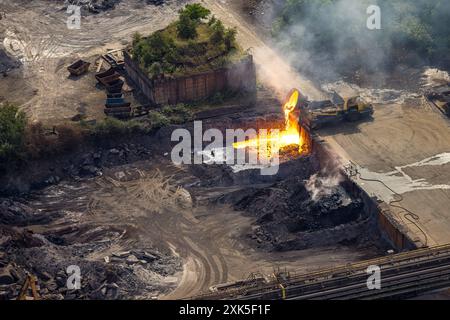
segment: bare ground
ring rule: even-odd
[[[20,69],[14,71],[0,81],[0,102],[7,100],[20,104],[33,120],[50,121],[59,121],[69,119],[83,110],[89,118],[101,118],[105,97],[104,92],[96,89],[94,76],[95,66],[91,66],[91,72],[77,79],[69,79],[66,67],[77,59],[82,58],[92,63],[108,49],[120,48],[130,41],[135,32],[147,34],[164,27],[175,19],[178,10],[185,1],[168,1],[164,6],[154,6],[138,0],[123,1],[113,10],[94,15],[83,16],[81,22],[81,30],[69,30],[66,24],[67,16],[62,2],[40,0],[38,1],[18,1],[2,3],[2,11],[6,13],[4,18],[0,20],[0,40],[8,53],[23,65]]]
[[[95,248],[85,258],[76,254],[78,258],[103,265],[105,257],[112,257],[118,253],[139,248],[152,248],[160,252],[181,258],[182,270],[177,271],[176,264],[169,259],[166,266],[157,267],[165,271],[142,280],[148,285],[139,292],[122,295],[127,284],[120,284],[121,297],[147,298],[154,297],[169,299],[184,298],[204,292],[212,285],[249,277],[253,273],[269,275],[278,268],[294,272],[308,271],[323,267],[346,263],[379,254],[377,249],[372,252],[366,247],[333,245],[302,250],[280,252],[257,249],[247,238],[255,223],[255,218],[245,215],[228,205],[208,201],[224,194],[246,186],[234,186],[219,188],[196,188],[195,192],[188,192],[184,187],[199,185],[199,177],[191,175],[189,167],[174,167],[164,157],[105,170],[103,176],[91,180],[63,183],[32,194],[26,204],[32,208],[40,210],[47,215],[60,215],[61,217],[48,224],[26,226],[36,234],[42,234],[55,243],[51,248],[74,248],[89,242],[96,244],[101,234],[102,245]],[[51,260],[35,261],[32,268],[41,272],[52,269],[46,265]],[[44,255],[53,251],[44,246],[40,250]],[[59,257],[55,256],[54,264],[60,265]],[[24,257],[29,253],[23,248]]]
[[[47,210],[69,208],[74,203],[77,211],[82,213],[74,222],[105,224],[114,223],[131,225],[139,231],[133,235],[146,244],[168,250],[181,257],[184,270],[166,279],[170,293],[162,292],[160,297],[179,298],[198,293],[217,283],[246,277],[252,272],[270,273],[275,265],[299,271],[359,260],[371,254],[364,250],[360,251],[339,246],[280,253],[260,252],[249,245],[238,236],[251,228],[252,218],[243,216],[226,205],[211,207],[203,205],[170,209],[155,200],[155,192],[158,197],[163,196],[148,179],[159,169],[165,177],[175,175],[177,181],[195,179],[184,171],[167,164],[157,165],[153,162],[132,165],[137,168],[113,169],[102,177],[91,181],[78,192],[60,195],[56,186],[56,199],[49,199],[51,189],[44,192],[40,201]],[[106,49],[121,46],[136,31],[148,33],[160,28],[171,21],[177,12],[178,4],[173,4],[156,10],[133,1],[124,2],[114,11],[84,18],[82,30],[73,32],[65,28],[64,12],[55,10],[55,5],[42,5],[42,1],[25,2],[6,5],[7,18],[0,20],[0,31],[12,52],[24,65],[21,69],[1,80],[0,91],[3,100],[17,101],[36,120],[58,120],[68,118],[77,113],[77,108],[87,107],[89,116],[99,117],[104,94],[93,89],[92,73],[75,81],[68,79],[64,66],[77,57],[91,59]],[[415,162],[449,148],[447,127],[434,115],[423,114],[424,110],[403,109],[400,105],[377,107],[374,122],[360,125],[356,131],[333,132],[337,137],[325,137],[347,151],[342,153],[374,171],[389,170],[394,166]],[[248,23],[234,14],[223,2],[206,0],[205,4],[228,25],[239,27],[239,41],[253,50],[261,81],[281,96],[292,87],[299,87],[313,99],[322,96],[322,92],[310,82],[292,72],[287,64],[263,43]],[[436,212],[438,219],[430,223],[447,222],[445,190],[420,192],[420,197],[411,197],[409,201],[429,212]],[[268,64],[275,59],[279,73],[273,78],[273,65]],[[104,255],[110,254],[112,249],[106,249]],[[125,248],[125,243],[113,250]],[[92,258],[100,260],[104,257],[100,255]],[[43,231],[37,227],[36,232]]]
[[[178,9],[188,1],[168,1],[162,6],[151,6],[140,0],[121,1],[114,10],[103,12],[97,15],[88,15],[82,17],[80,30],[69,30],[66,25],[67,15],[62,4],[54,1],[39,0],[31,2],[25,1],[8,2],[4,4],[5,17],[0,22],[0,38],[7,53],[22,64],[21,68],[10,73],[0,81],[0,102],[7,100],[17,103],[29,114],[32,119],[48,122],[66,120],[83,111],[90,118],[103,118],[104,92],[94,88],[95,62],[99,55],[109,49],[121,48],[131,41],[132,35],[136,32],[146,35],[164,27],[176,18]],[[233,13],[226,3],[208,0],[203,2],[218,17],[228,25],[237,27],[239,31],[238,40],[245,49],[250,49],[254,55],[258,68],[259,77],[266,86],[273,89],[279,98],[283,97],[291,87],[301,86],[303,92],[313,98],[321,95],[310,82],[294,73],[286,63],[260,39],[258,34],[252,30],[251,25]],[[69,78],[66,67],[80,57],[93,63],[90,73],[76,79]],[[275,79],[272,71],[275,64],[277,72]],[[238,8],[237,3],[233,2],[233,7]]]

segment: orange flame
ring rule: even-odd
[[[273,153],[278,153],[281,148],[292,145],[297,145],[299,154],[307,154],[310,150],[310,138],[308,132],[304,129],[300,127],[294,113],[301,93],[297,89],[293,89],[283,105],[283,109],[285,120],[285,128],[279,134],[275,134],[271,131],[266,134],[268,135],[263,137],[259,136],[257,138],[233,143],[233,147],[236,149],[241,149],[249,147],[258,147],[265,146],[267,149],[269,158]]]

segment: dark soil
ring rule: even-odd
[[[171,289],[162,279],[181,270],[181,260],[168,250],[163,250],[146,241],[127,218],[101,221],[94,218],[86,220],[79,219],[78,213],[86,210],[86,194],[77,195],[77,185],[82,189],[83,184],[115,168],[146,160],[157,163],[163,155],[171,150],[170,134],[174,128],[166,127],[152,135],[140,135],[86,145],[68,154],[33,162],[14,173],[10,172],[2,177],[1,185],[5,190],[16,194],[16,198],[0,198],[0,298],[10,299],[16,297],[25,277],[25,271],[38,275],[41,287],[41,293],[48,299],[111,299],[152,298]],[[226,204],[243,214],[256,218],[252,228],[239,235],[250,247],[270,251],[286,251],[310,248],[341,245],[347,247],[370,248],[370,252],[382,252],[384,243],[380,239],[372,217],[366,216],[363,202],[346,191],[336,173],[320,171],[317,153],[308,156],[286,159],[281,164],[278,174],[273,176],[262,176],[259,170],[247,170],[236,172],[226,165],[190,165],[182,168],[197,178],[197,182],[186,185],[179,182],[190,194],[195,204],[205,204],[213,209],[216,204]],[[235,128],[251,124],[258,128],[279,123],[280,118],[276,116],[245,118],[234,115],[204,122],[204,130],[218,122],[224,126],[233,123]],[[83,290],[67,290],[65,268],[71,264],[80,266],[83,271]],[[52,187],[45,188],[45,197],[53,210],[49,210],[44,202],[41,209],[33,209],[26,204],[31,200],[35,205],[40,203],[39,194],[29,192],[38,188],[55,185],[54,196]],[[73,203],[56,202],[66,181],[71,181],[65,193],[72,193]],[[104,196],[112,196],[106,187]],[[202,193],[208,193],[208,197],[202,198]],[[20,191],[27,193],[18,197]]]
[[[94,14],[98,14],[102,12],[115,9],[117,5],[122,1],[120,0],[69,0],[68,3],[76,5],[81,6],[82,10],[82,13]],[[161,5],[165,3],[165,0],[140,0],[144,3],[154,5]]]
[[[261,176],[258,170],[246,170],[235,173],[228,167],[217,165],[212,166],[200,165],[191,167],[191,172],[200,178],[202,182],[197,188],[208,188],[226,187],[233,191],[223,193],[209,201],[230,204],[238,211],[256,218],[253,229],[247,236],[252,245],[267,250],[283,251],[296,250],[331,245],[338,243],[349,246],[368,247],[377,247],[376,251],[384,249],[385,244],[381,239],[374,222],[374,218],[367,215],[362,200],[351,195],[341,184],[343,177],[335,176],[337,174],[320,172],[317,166],[317,154],[282,163],[278,174],[274,176]],[[196,196],[196,187],[189,189],[192,194]],[[322,185],[319,181],[330,181]]]
[[[20,62],[12,58],[8,55],[5,52],[2,44],[0,44],[0,79],[3,77],[7,76],[7,73],[13,69],[20,67]]]
[[[28,273],[38,276],[41,296],[45,299],[125,299],[143,297],[148,298],[168,288],[158,283],[158,278],[173,274],[181,269],[181,261],[170,253],[159,251],[151,247],[143,247],[136,244],[129,246],[126,251],[118,250],[105,260],[105,250],[121,242],[131,240],[130,235],[134,233],[129,225],[80,224],[75,222],[71,225],[66,218],[58,229],[36,233],[26,228],[17,227],[33,224],[33,228],[56,223],[58,218],[63,218],[63,212],[50,214],[35,210],[21,203],[8,199],[1,199],[0,204],[0,299],[16,299]],[[81,290],[69,290],[66,282],[70,274],[64,271],[71,265],[77,265],[82,272]]]

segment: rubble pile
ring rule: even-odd
[[[86,11],[90,13],[97,14],[103,11],[111,10],[115,8],[116,6],[121,0],[66,0],[67,4],[71,5],[75,5],[79,6]]]
[[[4,49],[2,44],[0,44],[0,75],[6,76],[8,72],[20,66],[20,62],[17,60],[15,60],[6,53]]]
[[[70,5],[75,5],[79,6],[88,13],[95,14],[101,13],[101,12],[115,9],[117,5],[122,1],[120,0],[66,0],[66,3]],[[142,0],[142,2],[152,5],[161,5],[165,3],[165,0]]]
[[[163,279],[181,270],[181,261],[172,255],[161,252],[153,248],[137,243],[125,246],[128,226],[117,225],[70,223],[70,219],[62,219],[54,216],[43,219],[43,213],[34,211],[25,205],[9,200],[0,200],[0,216],[2,220],[0,226],[0,300],[17,298],[28,273],[35,275],[38,279],[39,293],[43,299],[111,299],[152,298],[169,289]],[[70,275],[66,268],[71,265],[78,266],[81,272],[81,290],[70,289],[67,284]],[[45,225],[44,231],[38,232],[34,231],[41,223]],[[33,225],[26,228],[18,227],[26,222]],[[49,219],[56,219],[51,225]],[[15,212],[18,217],[12,219]]]
[[[325,191],[312,190],[310,181],[312,177],[317,177],[312,169],[305,166],[302,174],[294,174],[278,182],[265,186],[247,187],[220,197],[219,201],[231,204],[235,210],[242,211],[255,217],[255,225],[249,236],[251,240],[256,242],[257,246],[269,250],[294,250],[333,244],[341,242],[345,243],[354,242],[358,244],[370,240],[365,235],[372,226],[371,221],[365,214],[362,200],[349,195],[338,182],[331,188],[329,185]]]
[[[13,200],[9,199],[0,199],[0,225],[5,225],[24,226],[36,224],[45,224],[59,217],[58,213],[47,214],[41,213],[43,212],[33,210],[27,206],[23,204]]]

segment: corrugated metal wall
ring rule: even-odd
[[[150,80],[140,69],[137,63],[125,52],[125,67],[129,77],[139,89],[149,100],[152,104],[157,105],[175,104],[183,102],[189,102],[202,100],[212,96],[216,93],[226,90],[252,93],[256,91],[256,72],[251,55],[241,61],[226,68],[204,73],[171,79],[167,78]]]

